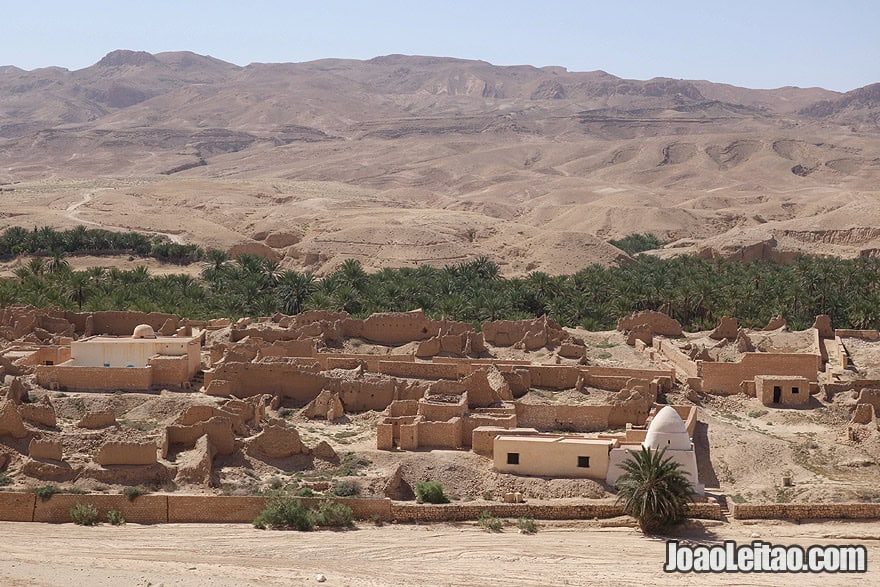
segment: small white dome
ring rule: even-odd
[[[153,328],[147,324],[142,324],[137,326],[136,326],[132,334],[132,338],[137,339],[150,339],[157,338]]]
[[[670,406],[666,406],[659,411],[651,421],[647,431],[645,440],[643,444],[646,448],[659,450],[665,447],[670,450],[690,450],[692,445],[685,424],[675,409]]]

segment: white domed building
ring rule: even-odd
[[[654,417],[650,422],[642,446],[653,451],[666,450],[665,457],[677,462],[694,487],[695,492],[702,495],[705,488],[699,483],[695,449],[685,424],[678,412],[672,406],[664,406]],[[621,465],[637,447],[631,446],[612,449],[606,481],[609,485],[614,485],[623,472]]]

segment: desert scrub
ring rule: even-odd
[[[449,503],[449,498],[445,495],[442,483],[435,481],[418,482],[415,491],[418,503],[425,503],[440,504]]]
[[[56,486],[52,485],[46,485],[34,489],[34,493],[43,501],[47,501],[54,495],[60,491]]]
[[[478,518],[478,525],[482,528],[489,532],[502,532],[504,524],[502,520],[496,517],[488,510],[483,510]]]
[[[117,526],[124,525],[126,522],[121,512],[117,510],[109,510],[106,515],[106,521],[112,525]]]
[[[318,494],[312,489],[308,487],[302,487],[297,491],[296,495],[300,497],[316,497]]]
[[[139,497],[151,493],[148,489],[142,486],[131,486],[124,488],[122,492],[126,497],[129,501],[133,501]]]
[[[94,505],[78,503],[68,510],[72,521],[72,522],[78,525],[89,526],[93,526],[98,524],[98,510]]]
[[[326,500],[319,505],[317,511],[313,512],[315,524],[320,527],[341,528],[353,527],[353,513],[350,507],[340,503]]]
[[[312,531],[315,525],[314,513],[304,506],[301,500],[285,497],[273,497],[268,500],[266,506],[253,522],[254,526],[259,529],[293,529],[301,531]]]
[[[338,480],[335,484],[332,490],[333,495],[340,497],[352,497],[360,495],[361,491],[361,486],[357,481],[351,480]]]
[[[14,481],[11,476],[10,476],[6,473],[0,473],[0,487],[3,487],[11,485]]]
[[[534,519],[528,518],[519,518],[517,521],[517,526],[520,532],[524,534],[536,534],[538,530],[537,526]]]

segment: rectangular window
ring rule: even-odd
[[[792,394],[799,394],[799,388],[797,387],[792,387]]]
[[[519,453],[507,453],[507,464],[512,465],[518,465],[519,463]]]
[[[578,465],[576,465],[580,468],[589,468],[590,464],[590,457],[588,456],[578,456]]]

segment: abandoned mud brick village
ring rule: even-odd
[[[695,496],[687,516],[703,520],[880,518],[880,246],[878,85],[842,93],[818,89],[755,90],[687,80],[625,80],[603,72],[577,73],[554,67],[501,67],[478,61],[393,55],[374,59],[240,66],[195,54],[116,51],[81,71],[0,69],[0,520],[67,522],[77,502],[122,513],[129,522],[253,522],[272,495],[345,503],[356,518],[403,522],[475,520],[484,512],[503,518],[602,519],[622,516],[617,487],[626,463],[645,447],[677,462]],[[440,483],[446,504],[421,503],[417,493],[425,482]]]

